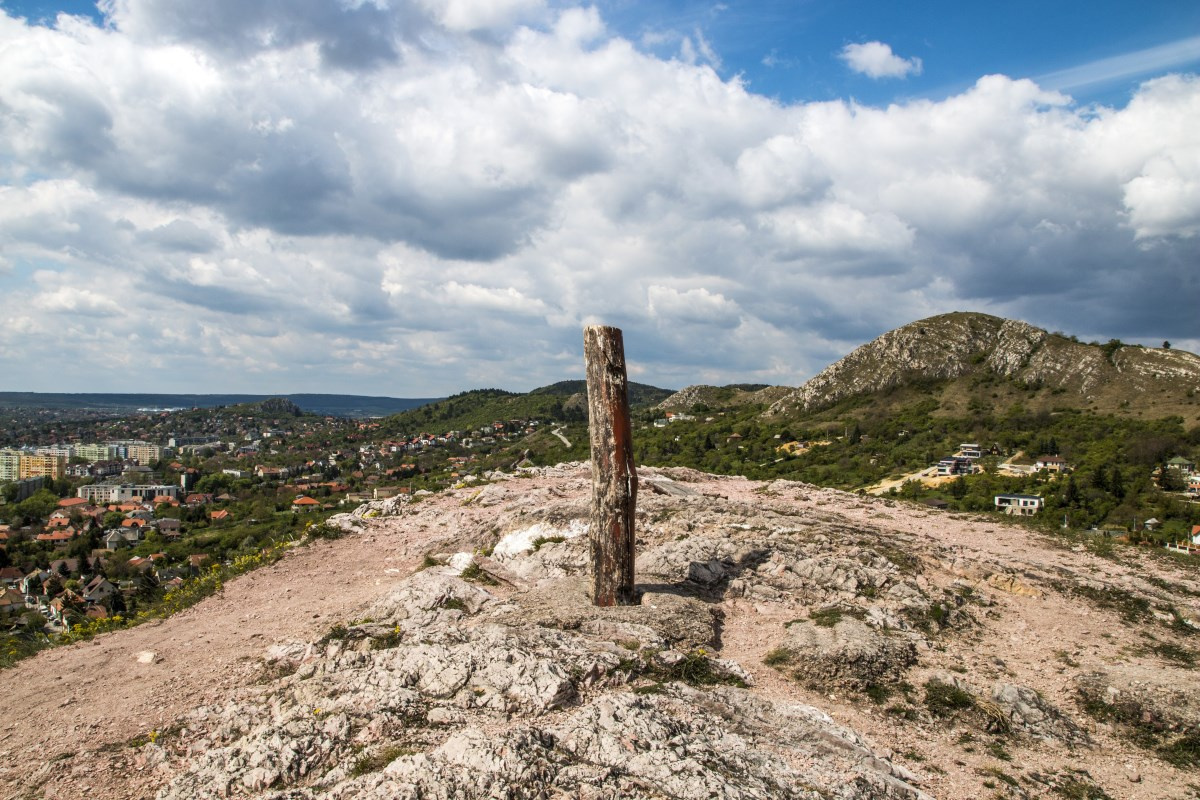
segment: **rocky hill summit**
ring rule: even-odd
[[[439,494],[374,502],[332,520],[344,535],[294,548],[279,562],[229,582],[220,593],[169,619],[42,653],[5,673],[0,702],[0,798],[269,798],[273,800],[376,798],[1087,798],[1200,798],[1200,690],[1195,679],[1200,592],[1194,569],[1158,551],[1089,547],[1000,522],[785,481],[761,483],[680,469],[643,470],[637,522],[640,605],[600,610],[587,603],[588,466],[568,464],[504,474]]]
[[[1075,403],[1089,404],[1097,410],[1121,413],[1135,400],[1158,397],[1159,413],[1170,413],[1173,405],[1183,403],[1200,389],[1200,357],[1184,351],[1124,345],[1115,341],[1105,345],[1085,344],[1022,322],[978,313],[956,312],[917,321],[888,332],[858,348],[770,406],[771,414],[815,410],[852,396],[877,392],[920,379],[954,379],[975,375],[995,375],[1069,394]]]
[[[723,408],[751,404],[759,404],[770,405],[791,392],[791,388],[779,386],[769,386],[748,388],[744,386],[715,386],[700,384],[686,387],[663,400],[657,407],[664,410],[690,411],[698,407]]]

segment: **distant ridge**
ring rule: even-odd
[[[664,389],[650,385],[630,381],[627,385],[629,404],[634,407],[654,404],[670,396],[673,390]],[[586,396],[587,389],[586,380],[566,380],[532,390],[529,394],[538,395],[551,395],[569,397],[576,395]]]
[[[362,417],[385,416],[420,407],[441,398],[395,398],[391,397],[303,393],[279,395],[265,394],[177,394],[141,393],[68,393],[0,392],[0,408],[28,407],[123,412],[142,409],[185,408],[208,408],[260,402],[273,398],[287,399],[306,412],[345,417]]]

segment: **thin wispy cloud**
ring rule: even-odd
[[[1157,46],[1094,61],[1066,69],[1048,73],[1036,79],[1040,85],[1052,89],[1068,91],[1116,81],[1143,77],[1152,73],[1186,67],[1200,63],[1200,35]]]

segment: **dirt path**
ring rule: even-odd
[[[44,652],[0,674],[4,689],[0,704],[0,798],[79,798],[90,789],[98,798],[143,797],[159,782],[153,773],[139,768],[129,742],[169,725],[187,710],[221,700],[259,679],[259,661],[270,644],[293,639],[310,640],[320,637],[333,623],[352,618],[388,584],[413,571],[425,551],[418,546],[443,534],[433,530],[377,527],[364,535],[297,547],[277,563],[228,582],[222,592],[169,619]],[[28,766],[53,756],[52,768],[30,774]],[[153,663],[141,663],[139,654],[153,653]]]

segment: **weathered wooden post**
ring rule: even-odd
[[[589,326],[584,329],[584,343],[591,451],[592,495],[590,540],[593,577],[593,604],[599,606],[629,605],[637,602],[634,586],[634,522],[636,505],[637,479],[633,456],[625,358],[621,330],[606,326]]]

